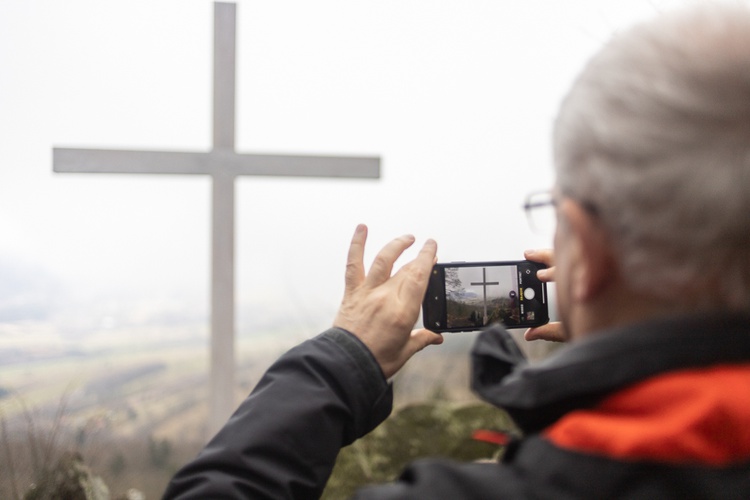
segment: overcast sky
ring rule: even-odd
[[[259,153],[381,155],[382,178],[376,181],[243,178],[237,183],[237,291],[242,315],[264,315],[273,302],[309,318],[334,311],[343,289],[343,268],[349,239],[358,222],[370,225],[369,259],[391,238],[404,233],[438,240],[440,261],[519,259],[524,248],[549,244],[549,239],[529,232],[521,206],[525,193],[551,185],[550,129],[559,101],[586,59],[616,30],[685,1],[609,0],[441,1],[257,0],[238,2],[237,151]],[[46,294],[81,298],[131,296],[142,302],[185,304],[205,314],[208,302],[210,182],[200,177],[52,173],[52,146],[198,151],[211,148],[212,2],[199,0],[1,0],[0,9],[0,268],[5,270],[0,307]]]

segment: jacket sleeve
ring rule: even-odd
[[[319,498],[331,472],[339,450],[370,431],[387,417],[392,407],[391,389],[370,351],[350,333],[334,328],[293,348],[272,365],[252,392],[223,427],[194,460],[177,472],[164,494],[164,499],[247,498]]]

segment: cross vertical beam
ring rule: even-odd
[[[211,304],[210,377],[209,390],[209,434],[213,435],[223,424],[234,409],[235,367],[235,283],[234,274],[235,246],[234,229],[235,199],[234,175],[217,173],[212,176],[212,253]]]
[[[217,172],[212,175],[212,251],[210,376],[209,391],[209,434],[213,435],[223,424],[234,408],[235,351],[235,282],[234,278],[235,228],[234,220],[235,210],[235,176],[227,172]],[[233,151],[235,142],[236,20],[236,4],[214,3],[213,122],[213,150]]]
[[[235,107],[236,85],[236,5],[227,3],[214,3],[214,41],[213,64],[213,149],[221,149],[234,150],[235,144]]]

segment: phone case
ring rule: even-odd
[[[502,322],[506,328],[527,328],[546,324],[549,320],[547,285],[536,277],[536,271],[546,267],[538,262],[523,261],[497,261],[438,263],[433,267],[423,305],[423,323],[426,328],[439,333],[448,332],[476,331],[496,322]]]

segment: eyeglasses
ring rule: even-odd
[[[557,199],[550,190],[531,192],[526,198],[523,207],[531,230],[535,233],[548,236],[554,234],[556,223],[556,215],[555,208],[557,204]]]
[[[558,198],[552,190],[531,192],[527,197],[523,205],[529,225],[533,232],[547,236],[554,234],[557,222],[556,207],[558,203]],[[585,200],[580,200],[573,198],[577,203],[593,217],[599,217],[599,211],[596,205],[589,201]]]

